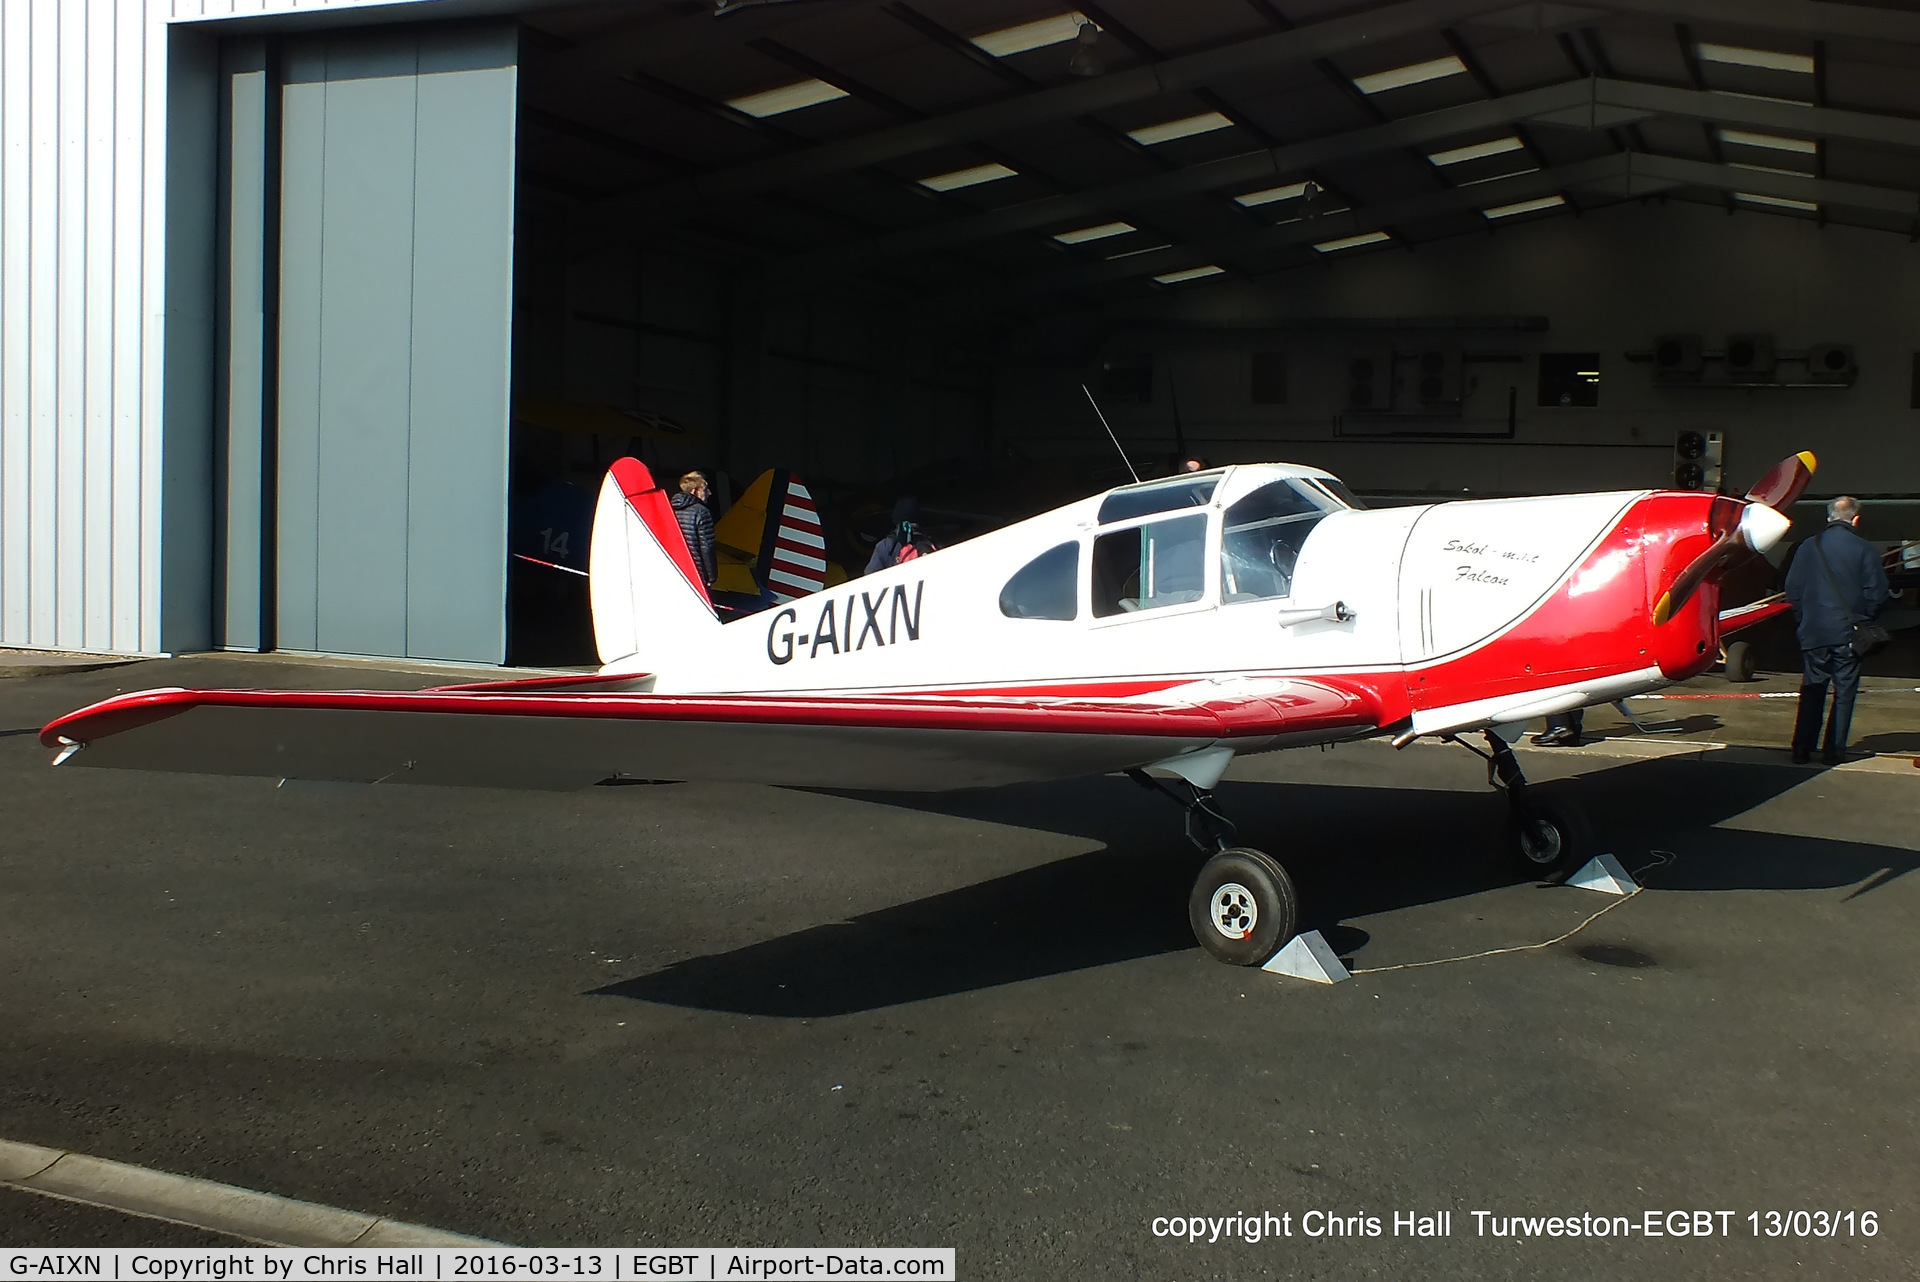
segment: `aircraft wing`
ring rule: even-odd
[[[404,692],[158,689],[121,695],[64,716],[43,729],[40,740],[65,764],[321,780],[575,789],[612,778],[727,781],[882,790],[935,791],[1113,772],[1222,744],[1249,751],[1360,734],[1377,728],[1376,700],[1364,689],[1321,680],[1195,681],[1143,690],[1111,686],[1105,694],[951,692],[859,695],[658,695],[634,691],[635,677],[546,680]]]

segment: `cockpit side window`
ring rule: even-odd
[[[1073,542],[1057,546],[1039,555],[1011,577],[999,595],[1000,611],[1008,617],[1022,619],[1071,620],[1076,617],[1079,543]]]
[[[1098,618],[1201,600],[1204,594],[1206,515],[1194,515],[1154,522],[1100,536],[1095,540],[1092,558],[1092,612]]]
[[[1331,497],[1314,487],[1292,480],[1282,480],[1257,489],[1230,506],[1225,512],[1221,556],[1221,600],[1226,604],[1289,597],[1297,558],[1310,530],[1337,505]]]

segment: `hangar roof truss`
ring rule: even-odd
[[[1523,218],[1544,218],[1651,195],[1920,235],[1920,15],[1901,7],[1822,0],[1581,0],[1579,6],[1499,0],[1101,0],[792,0],[714,13],[689,4],[652,4],[609,20],[605,6],[536,10],[523,18],[522,177],[567,201],[576,254],[674,229],[766,259],[774,281],[795,285],[860,275],[920,296],[993,307],[1063,296],[1101,302],[1217,276],[1266,274],[1324,258],[1328,246],[1410,246]]]

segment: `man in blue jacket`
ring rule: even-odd
[[[1805,764],[1810,758],[1820,730],[1829,683],[1835,698],[1822,745],[1824,763],[1836,764],[1845,756],[1854,701],[1859,684],[1861,659],[1852,648],[1853,624],[1875,617],[1891,598],[1879,551],[1855,533],[1860,521],[1859,502],[1844,495],[1827,504],[1828,525],[1796,549],[1785,576],[1785,594],[1794,611],[1803,661],[1803,680],[1792,746],[1792,761]]]

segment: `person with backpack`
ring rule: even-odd
[[[1834,766],[1845,756],[1863,657],[1887,634],[1870,622],[1890,601],[1889,585],[1878,550],[1856,533],[1861,517],[1858,499],[1843,495],[1827,504],[1828,525],[1797,547],[1785,574],[1785,594],[1794,611],[1803,662],[1803,678],[1792,744],[1792,761],[1808,763],[1820,731],[1829,684],[1835,694],[1822,745],[1823,761]]]
[[[870,574],[880,569],[910,561],[936,549],[919,525],[919,504],[913,496],[904,496],[896,502],[893,511],[893,525],[889,534],[877,542],[864,572]]]

